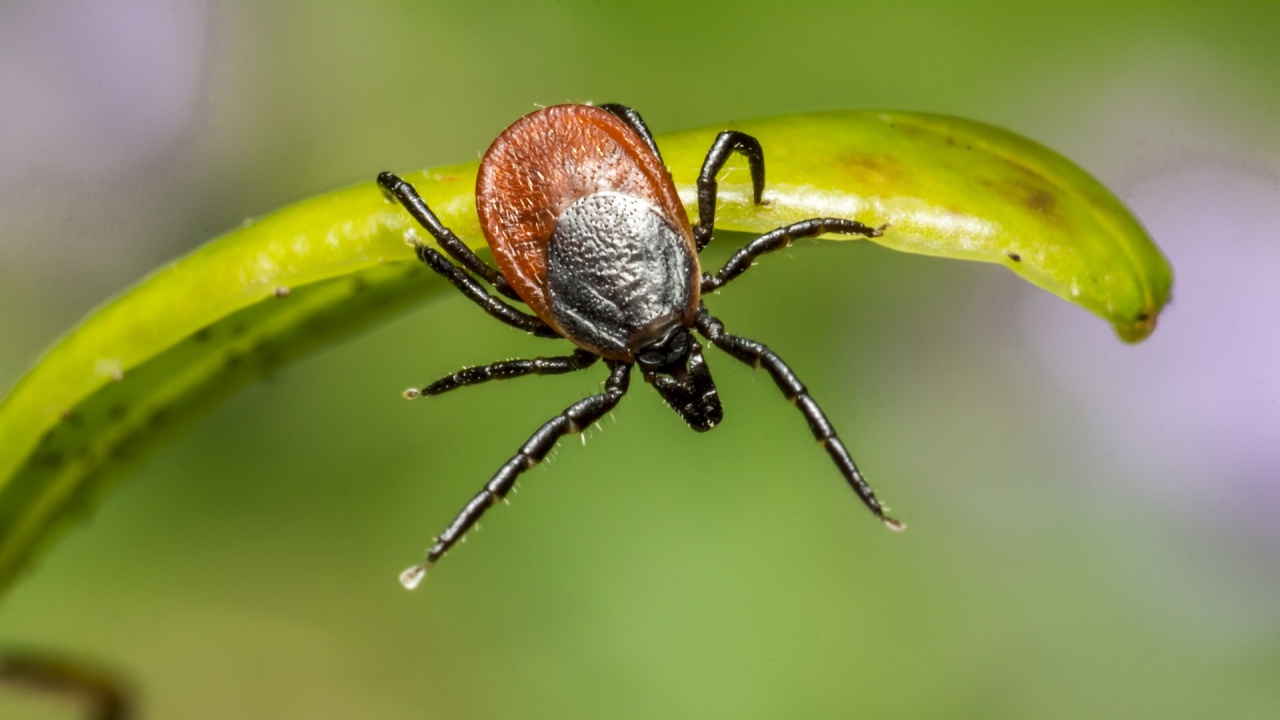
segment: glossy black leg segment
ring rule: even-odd
[[[639,113],[628,106],[616,103],[608,103],[597,106],[614,115],[625,122],[640,135],[654,155],[662,162],[662,157],[651,132]]]
[[[763,152],[759,142],[753,136],[737,131],[723,131],[716,138],[705,159],[697,182],[699,218],[693,229],[697,251],[702,251],[710,241],[713,234],[718,184],[716,177],[732,153],[737,152],[743,155],[748,161],[752,179],[754,203],[761,204],[765,180],[765,169]]]
[[[582,350],[578,350],[570,356],[510,360],[482,366],[469,367],[442,378],[421,389],[415,388],[405,391],[405,397],[411,399],[421,396],[434,396],[464,386],[477,384],[493,380],[502,380],[531,375],[551,375],[568,373],[588,368],[600,359],[598,355]]]
[[[497,289],[502,294],[512,299],[521,300],[498,270],[483,261],[449,229],[441,223],[412,185],[390,172],[383,172],[378,176],[377,181],[384,191],[397,200],[419,224],[423,226],[449,255]]]
[[[830,233],[863,235],[869,237],[879,237],[887,225],[873,228],[857,221],[834,218],[813,218],[776,229],[759,237],[737,250],[716,274],[703,274],[701,292],[705,294],[718,289],[747,270],[758,256],[787,247],[796,239],[815,237]]]
[[[537,317],[520,311],[488,293],[480,283],[437,251],[419,242],[415,244],[415,250],[420,260],[446,279],[490,315],[509,325],[538,336],[556,338],[561,337],[557,332]]]
[[[408,569],[401,576],[402,584],[411,589],[420,581],[427,568],[445,554],[488,509],[506,496],[520,475],[541,461],[564,435],[581,432],[615,407],[628,390],[631,364],[613,361],[606,361],[611,371],[603,393],[591,396],[574,404],[539,428],[513,457],[505,463],[479,493],[467,503],[457,517],[437,538],[423,562]]]
[[[815,438],[826,450],[845,479],[865,505],[890,528],[900,531],[904,527],[902,523],[886,515],[874,492],[854,463],[848,451],[820,407],[809,395],[805,386],[782,360],[766,346],[755,341],[725,333],[721,322],[707,313],[705,307],[700,307],[694,326],[712,343],[737,359],[754,367],[766,369],[789,402],[796,406],[804,416]]]

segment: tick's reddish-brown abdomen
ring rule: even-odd
[[[696,263],[696,251],[689,220],[666,168],[638,134],[608,111],[588,105],[560,105],[539,110],[515,122],[494,141],[482,160],[477,180],[476,201],[480,224],[502,274],[538,318],[565,334],[550,310],[546,292],[547,246],[561,213],[577,200],[600,192],[616,192],[644,200],[658,209],[684,238]],[[697,285],[695,281],[691,309],[697,307]],[[701,275],[694,267],[694,277]]]

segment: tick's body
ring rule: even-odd
[[[793,239],[832,232],[878,235],[881,231],[851,220],[824,218],[802,221],[763,235],[737,251],[718,273],[702,275],[698,256],[713,232],[717,172],[734,151],[750,161],[755,200],[761,202],[765,165],[758,141],[734,130],[721,133],[708,155],[698,182],[699,224],[692,226],[650,133],[638,114],[623,106],[564,105],[546,108],[520,119],[497,138],[482,161],[477,181],[477,213],[500,272],[485,264],[435,218],[410,185],[386,172],[378,180],[428,230],[446,252],[501,293],[530,307],[531,316],[490,295],[473,277],[431,247],[414,242],[420,258],[496,318],[537,335],[566,338],[580,348],[571,356],[510,361],[462,370],[424,388],[406,391],[406,397],[438,394],[463,385],[530,374],[556,374],[583,369],[604,358],[611,371],[604,392],[578,402],[540,428],[437,539],[424,562],[401,575],[406,586],[415,587],[429,565],[446,552],[487,508],[506,495],[520,473],[542,460],[562,435],[579,432],[613,408],[628,389],[631,366],[638,364],[643,375],[694,430],[707,431],[722,419],[722,410],[715,386],[691,328],[737,359],[768,370],[788,399],[803,412],[812,430],[864,503],[890,527],[902,527],[886,515],[824,415],[789,368],[764,345],[728,334],[701,302],[702,294],[717,289],[744,271],[758,255],[789,245]]]
[[[608,111],[583,104],[551,107],[522,118],[500,135],[483,158],[477,180],[477,211],[493,255],[504,277],[537,317],[581,348],[608,359],[633,362],[636,352],[677,326],[690,325],[698,304],[700,271],[690,222],[664,166],[634,130]]]

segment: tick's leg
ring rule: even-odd
[[[662,158],[652,134],[640,114],[628,106],[616,103],[608,103],[597,106],[614,115],[625,122],[638,133],[661,163]]]
[[[468,502],[456,518],[437,538],[423,562],[401,573],[400,580],[410,590],[418,584],[428,568],[449,550],[482,515],[508,493],[519,476],[542,460],[562,436],[582,431],[615,407],[628,389],[631,364],[613,361],[606,361],[612,371],[603,393],[591,396],[574,404],[546,423],[533,434],[516,455],[506,462],[478,494]]]
[[[561,337],[559,333],[535,316],[517,310],[500,299],[489,294],[482,285],[461,268],[455,265],[436,250],[420,242],[415,242],[415,250],[420,260],[446,279],[470,299],[492,316],[507,324],[535,335],[546,337]]]
[[[731,154],[736,151],[748,159],[752,180],[754,203],[761,204],[765,178],[764,156],[759,142],[753,136],[737,131],[723,131],[717,137],[705,158],[697,183],[698,203],[698,220],[693,229],[696,247],[700,253],[710,241],[714,228],[714,221],[718,185],[716,177]]]
[[[389,172],[383,172],[378,176],[377,181],[384,191],[397,200],[419,224],[423,226],[449,255],[497,289],[503,295],[516,300],[521,300],[498,270],[483,261],[449,229],[443,225],[410,183]]]
[[[719,271],[713,275],[708,273],[703,275],[701,291],[704,295],[716,290],[747,270],[758,256],[787,247],[796,239],[814,237],[829,233],[850,234],[860,234],[869,237],[879,237],[888,226],[873,228],[857,221],[834,218],[813,218],[776,229],[758,237],[736,251]]]
[[[469,367],[442,378],[423,388],[410,388],[404,392],[404,398],[413,399],[422,396],[434,396],[463,386],[477,384],[493,380],[504,380],[529,375],[546,375],[563,374],[588,368],[601,358],[596,355],[580,349],[570,356],[510,360],[482,366]]]
[[[768,371],[788,401],[797,407],[804,416],[815,438],[826,450],[848,483],[863,502],[885,525],[895,530],[903,530],[903,524],[885,514],[871,487],[859,471],[846,448],[827,418],[815,401],[810,397],[805,386],[782,360],[766,346],[755,341],[725,333],[721,322],[707,313],[705,307],[701,307],[695,322],[696,327],[713,344],[743,362],[757,368],[763,367]]]

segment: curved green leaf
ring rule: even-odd
[[[416,231],[409,217],[370,182],[299,203],[228,233],[158,271],[97,310],[55,345],[0,404],[0,590],[8,585],[20,569],[69,517],[92,506],[94,500],[133,459],[239,386],[446,286],[419,266],[404,239]],[[1000,263],[1032,282],[1101,316],[1128,342],[1148,336],[1171,288],[1171,269],[1135,218],[1096,180],[1054,152],[1009,132],[968,121],[932,115],[866,111],[794,116],[734,125],[758,137],[766,151],[768,180],[763,207],[749,204],[749,176],[735,159],[722,177],[717,227],[756,233],[812,216],[850,217],[891,228],[875,242],[908,252]],[[476,165],[467,164],[407,176],[443,221],[474,246],[483,245],[472,198]],[[695,211],[694,180],[716,128],[660,137],[660,146],[692,215]]]

